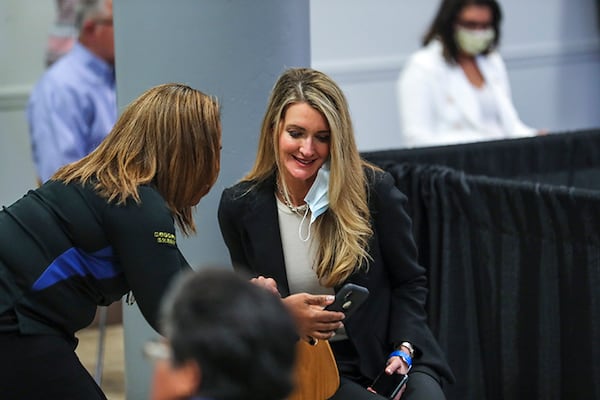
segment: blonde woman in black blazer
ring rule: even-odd
[[[453,382],[453,376],[436,341],[428,327],[424,306],[427,295],[425,270],[416,262],[416,248],[412,237],[411,222],[405,210],[406,197],[396,188],[392,177],[361,159],[356,146],[347,102],[340,88],[325,74],[306,68],[294,68],[284,72],[273,89],[262,127],[257,157],[254,167],[242,181],[223,192],[219,208],[219,223],[235,268],[251,272],[257,284],[262,284],[281,295],[283,301],[296,319],[300,337],[307,341],[330,340],[341,377],[341,385],[333,399],[370,399],[381,398],[366,389],[384,367],[390,373],[407,373],[412,362],[408,386],[402,397],[406,399],[444,398],[441,386],[442,378]],[[348,281],[365,287],[371,292],[366,302],[347,320],[339,321],[344,314],[322,310],[333,298],[324,295],[333,295]]]

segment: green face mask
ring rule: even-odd
[[[479,54],[488,49],[495,38],[495,33],[493,29],[475,30],[461,27],[457,27],[455,33],[455,39],[458,45],[459,49],[468,54],[474,56]]]

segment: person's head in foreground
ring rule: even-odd
[[[165,339],[154,358],[158,358],[155,365],[151,399],[158,400],[201,398],[215,400],[253,399],[260,400],[285,399],[292,390],[296,342],[298,338],[294,323],[279,298],[226,268],[211,268],[183,275],[174,285],[164,300],[161,315],[161,326]]]

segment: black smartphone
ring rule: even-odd
[[[335,297],[335,301],[329,305],[325,307],[325,310],[343,312],[346,318],[350,317],[359,306],[367,299],[369,292],[367,288],[351,283],[347,283],[339,290]]]
[[[383,370],[371,384],[371,388],[378,394],[389,399],[393,399],[407,382],[408,378],[408,375],[398,374],[395,373],[390,375],[386,374]]]

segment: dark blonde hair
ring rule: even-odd
[[[219,106],[216,99],[186,85],[171,83],[150,88],[127,106],[109,134],[94,151],[85,157],[58,170],[52,178],[66,183],[74,181],[84,184],[91,183],[99,194],[110,202],[123,204],[129,197],[140,203],[138,185],[152,184],[163,197],[185,235],[196,231],[191,209],[210,189],[216,181],[220,166],[221,127]]]
[[[369,260],[367,245],[372,233],[367,198],[367,185],[364,167],[375,168],[361,159],[355,141],[353,128],[347,101],[342,91],[334,81],[324,73],[308,68],[292,68],[284,72],[277,81],[272,91],[262,125],[257,156],[253,168],[242,180],[253,181],[263,181],[282,167],[279,158],[279,136],[286,111],[291,104],[306,103],[321,113],[328,123],[330,132],[330,154],[329,211],[315,221],[316,233],[318,241],[316,273],[323,285],[333,286],[342,282]]]

